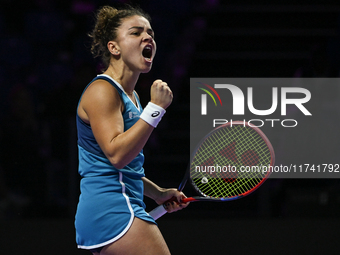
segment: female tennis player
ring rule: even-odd
[[[167,107],[171,104],[173,96],[169,86],[161,80],[156,80],[152,85],[150,91],[151,100],[143,111],[137,94],[134,89],[140,74],[149,72],[156,52],[156,44],[154,40],[154,33],[150,25],[149,16],[138,8],[128,6],[118,10],[109,6],[104,6],[98,10],[96,17],[96,24],[90,35],[92,39],[92,52],[95,56],[101,56],[106,68],[104,73],[94,78],[86,87],[79,101],[76,119],[77,123],[79,158],[79,173],[82,177],[80,186],[81,191],[75,219],[77,247],[89,250],[94,254],[171,254],[154,220],[145,210],[143,195],[148,196],[161,205],[174,196],[178,202],[166,203],[166,210],[171,213],[188,206],[180,201],[186,196],[176,189],[169,189],[161,188],[145,177],[143,166],[144,159],[143,148],[153,130],[161,119]]]

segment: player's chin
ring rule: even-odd
[[[152,66],[152,64],[151,64],[147,66],[145,66],[145,67],[141,69],[141,73],[147,73],[151,70]]]

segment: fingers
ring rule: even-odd
[[[156,80],[151,87],[151,102],[160,106],[165,109],[171,104],[173,98],[173,94],[167,83],[162,81],[163,80]]]
[[[182,203],[181,200],[186,197],[182,192],[178,192],[177,196],[176,194],[177,201],[173,201],[167,202],[164,204],[164,208],[166,209],[168,213],[176,212],[177,211],[185,208],[190,204],[189,202],[185,203]]]
[[[182,205],[181,207],[180,204],[174,201],[170,202],[166,202],[168,203],[164,204],[164,207],[168,213],[171,213],[179,210],[182,209]]]
[[[186,208],[189,204],[189,202],[187,203],[180,203],[173,201],[172,202],[168,202],[163,205],[167,212],[170,213],[175,212],[182,209]]]

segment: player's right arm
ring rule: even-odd
[[[90,125],[96,140],[106,156],[110,160],[111,164],[118,169],[122,168],[133,160],[143,148],[154,128],[143,120],[139,120],[131,128],[124,132],[124,122],[122,114],[123,104],[117,91],[109,82],[102,80],[97,80],[91,84],[83,94],[78,110],[78,114],[82,120]],[[167,107],[171,102],[169,104],[169,96],[165,95],[164,91],[160,90],[158,85],[154,83],[151,89],[154,102],[162,107]]]

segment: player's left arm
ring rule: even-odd
[[[184,208],[188,206],[189,203],[182,203],[180,202],[183,198],[187,198],[186,197],[183,192],[176,190],[178,189],[172,188],[166,189],[160,187],[156,184],[147,178],[146,177],[142,177],[142,178],[144,185],[144,195],[154,200],[158,205],[164,204],[165,209],[169,212],[174,212]],[[175,199],[172,201],[165,203],[167,201],[171,199]]]

